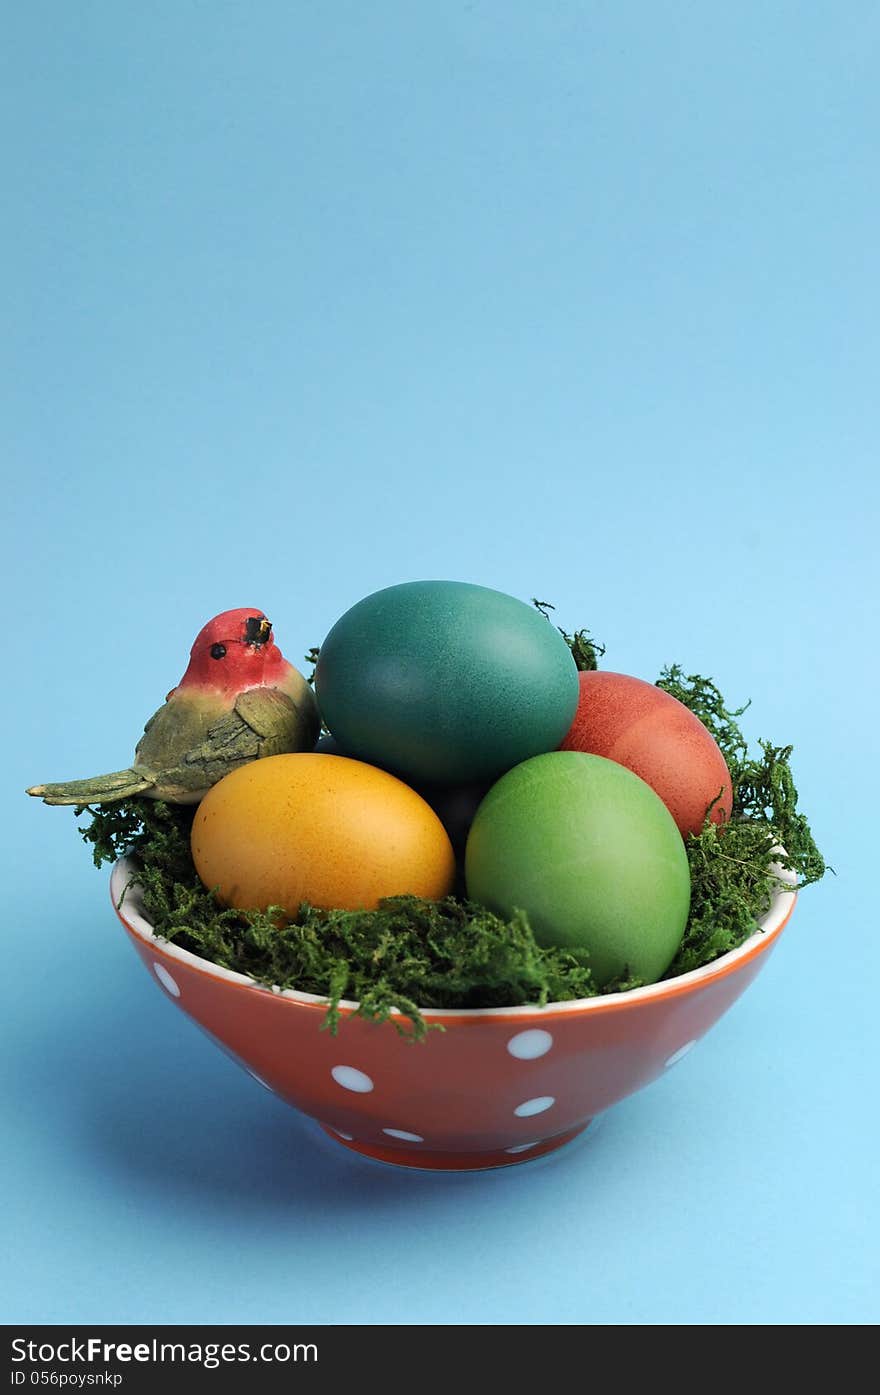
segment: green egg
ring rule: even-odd
[[[651,787],[628,769],[608,759],[578,752],[559,751],[534,757],[512,769],[493,785],[477,812],[466,845],[465,871],[468,896],[505,916],[524,909],[540,944],[588,952],[588,962],[598,987],[626,974],[650,983],[660,978],[671,962],[682,939],[689,911],[691,879],[683,840],[669,811]]]
[[[486,587],[451,581],[401,583],[364,598],[341,617],[321,645],[315,677],[316,693],[323,720],[341,747],[352,756],[390,769],[409,780],[446,784],[489,782],[526,758],[556,749],[569,729],[580,696],[577,671],[568,647],[556,628],[531,605]]]

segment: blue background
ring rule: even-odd
[[[877,1060],[875,857],[878,430],[880,14],[872,3],[400,3],[160,0],[152,4],[30,1],[6,14],[1,96],[6,144],[2,452],[5,464],[4,915],[4,1316],[7,1321],[669,1323],[864,1322],[877,1320]],[[357,1161],[236,1069],[150,983],[120,932],[70,813],[24,799],[23,786],[125,765],[143,722],[182,672],[192,638],[208,615],[243,604],[265,607],[294,662],[358,598],[396,580],[449,576],[555,602],[560,624],[589,626],[608,646],[607,666],[653,679],[667,661],[714,676],[731,700],[752,699],[746,733],[793,744],[803,807],[837,876],[807,891],[761,979],[688,1059],[557,1157],[486,1175],[413,1174]]]

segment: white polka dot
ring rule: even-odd
[[[271,1086],[255,1072],[246,1066],[249,1075],[266,1090],[274,1093]]]
[[[544,1112],[552,1107],[555,1103],[555,1097],[549,1096],[532,1098],[517,1106],[514,1110],[514,1114],[520,1117],[527,1117]]]
[[[374,1082],[367,1074],[353,1067],[345,1065],[337,1065],[332,1068],[331,1073],[332,1078],[342,1087],[348,1090],[360,1093],[366,1093],[374,1090]]]
[[[422,1143],[420,1142],[424,1142],[424,1138],[418,1134],[402,1130],[391,1128],[383,1128],[382,1132],[391,1137],[405,1141]]]
[[[516,1058],[524,1060],[536,1059],[546,1054],[551,1048],[553,1044],[553,1036],[545,1030],[535,1029],[521,1032],[512,1037],[507,1044],[507,1051]]]
[[[674,1065],[684,1058],[696,1043],[696,1039],[692,1039],[686,1043],[673,1053],[665,1062],[665,1069]]]
[[[509,1154],[517,1154],[536,1147],[541,1140],[537,1140],[532,1142],[527,1143],[508,1148],[503,1151]]]
[[[340,1139],[347,1141],[353,1141],[353,1136],[348,1133],[342,1131],[337,1129],[331,1129]]]
[[[161,963],[154,962],[153,967],[154,972],[159,982],[170,995],[176,998],[180,998],[180,989],[173,977]]]

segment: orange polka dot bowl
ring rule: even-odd
[[[507,1166],[548,1154],[579,1135],[598,1114],[673,1068],[740,996],[767,960],[793,910],[797,893],[782,884],[756,932],[741,946],[699,970],[632,991],[538,1007],[424,1011],[425,1020],[443,1027],[416,1044],[402,1038],[391,1021],[376,1025],[357,1016],[355,1003],[342,1003],[338,1035],[322,1030],[326,1001],[309,993],[268,988],[155,937],[134,884],[118,905],[133,868],[123,860],[112,869],[111,896],[121,922],[154,984],[262,1085],[317,1122],[337,1143],[372,1159],[418,1168],[462,1170]]]

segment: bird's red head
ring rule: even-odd
[[[259,608],[241,608],[224,612],[211,619],[200,631],[191,649],[190,662],[177,689],[201,689],[228,695],[250,688],[279,682],[290,668],[274,641],[271,623]]]

